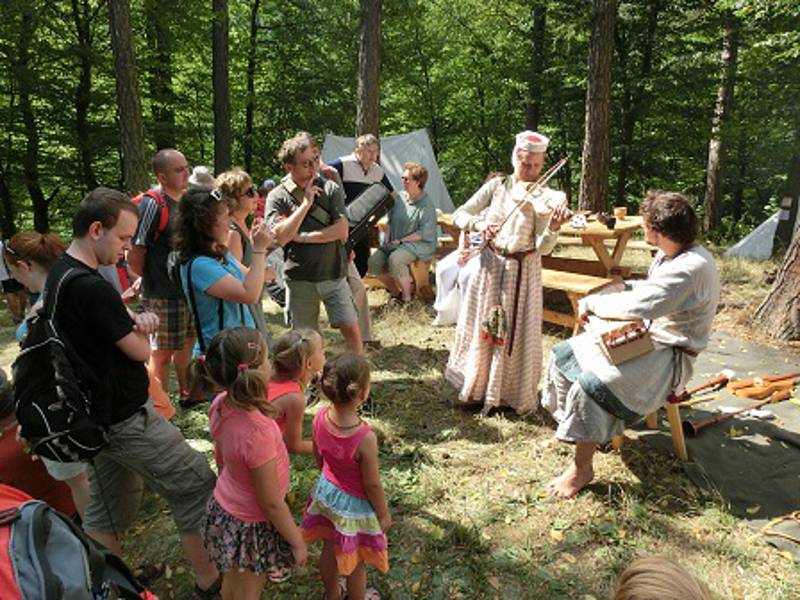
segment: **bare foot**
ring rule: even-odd
[[[591,464],[580,468],[573,464],[566,469],[562,475],[552,481],[548,486],[548,491],[550,495],[562,498],[572,498],[582,489],[593,480],[594,474]]]

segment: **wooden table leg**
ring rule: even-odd
[[[684,462],[688,461],[688,454],[685,441],[678,404],[666,403],[666,410],[667,416],[670,426],[674,450],[679,459]]]
[[[584,238],[593,249],[595,253],[606,272],[606,277],[612,270],[616,266],[603,241],[603,239],[590,236],[584,236]]]
[[[572,310],[572,314],[575,319],[573,327],[573,337],[579,334],[582,328],[582,324],[578,320],[579,315],[578,310],[578,304],[579,298],[575,293],[565,292],[570,302]]]

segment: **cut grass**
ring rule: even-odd
[[[441,379],[454,329],[430,327],[430,310],[417,304],[389,311],[380,307],[387,298],[383,291],[372,291],[373,324],[384,349],[372,353],[374,411],[368,418],[381,439],[382,476],[395,522],[389,533],[391,571],[385,577],[371,571],[370,576],[393,599],[464,599],[605,598],[623,569],[637,557],[656,553],[675,558],[707,583],[720,598],[791,599],[800,587],[800,568],[761,540],[729,513],[720,497],[694,487],[675,459],[632,439],[620,453],[597,454],[595,483],[571,501],[557,501],[544,494],[543,486],[569,462],[573,448],[553,442],[553,431],[544,417],[519,418],[501,413],[488,417],[449,406],[456,393]],[[163,559],[170,567],[168,574],[152,587],[162,598],[190,598],[192,579],[165,503],[148,493],[135,527],[126,535],[125,550],[130,564]],[[761,283],[765,265],[723,260],[719,261],[725,287],[724,307],[717,325],[740,334],[741,315],[750,313],[769,288]],[[322,589],[315,566],[319,549],[312,546],[309,564],[286,583],[268,587],[264,597],[299,600],[320,597]],[[293,457],[289,503],[297,519],[319,472],[311,458]],[[179,411],[178,420],[190,443],[212,460],[204,413]],[[0,360],[7,366],[15,353],[10,326],[1,328]],[[567,335],[563,329],[545,328],[544,350]],[[327,354],[342,350],[339,335],[326,329]],[[267,306],[274,337],[284,330],[277,309]],[[646,253],[641,253],[641,268],[650,260]],[[308,410],[306,430],[316,409]],[[572,256],[585,249],[569,249]]]

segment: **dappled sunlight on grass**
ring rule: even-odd
[[[728,512],[718,495],[695,488],[674,458],[660,454],[640,440],[628,440],[621,453],[597,454],[595,481],[572,501],[551,499],[543,489],[571,461],[572,447],[554,442],[548,419],[538,414],[523,418],[500,412],[484,418],[475,410],[450,407],[456,393],[441,378],[454,328],[432,328],[430,308],[418,304],[385,310],[386,292],[370,291],[373,323],[384,348],[367,353],[374,367],[372,379],[373,410],[367,417],[381,441],[381,472],[395,523],[389,534],[391,572],[387,575],[369,574],[392,599],[472,599],[605,598],[619,573],[636,557],[657,553],[678,559],[723,598],[791,599],[800,587],[800,569],[757,537]],[[148,559],[167,560],[171,573],[153,586],[163,598],[187,598],[192,582],[166,504],[148,493],[138,522],[126,538],[125,550],[132,565]],[[765,265],[722,259],[720,266],[727,298],[735,298],[743,310],[760,300],[769,288],[762,281]],[[320,548],[314,545],[308,565],[286,583],[268,587],[265,597],[297,600],[321,597],[322,589],[315,567]],[[293,457],[289,506],[299,520],[307,496],[319,473],[312,457]],[[204,411],[178,410],[178,422],[192,445],[213,460]],[[9,328],[0,325],[0,358],[7,366],[16,352]],[[265,303],[270,329],[275,337],[283,331],[282,316],[276,306]],[[341,336],[324,327],[328,355],[342,350]],[[547,326],[543,340],[545,352],[568,332]],[[308,434],[317,405],[307,410],[305,427]],[[648,253],[642,253],[641,267],[647,268]],[[569,248],[571,254],[589,249]]]

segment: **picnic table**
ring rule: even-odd
[[[624,219],[618,219],[613,229],[608,228],[597,220],[590,220],[586,229],[577,229],[566,223],[560,228],[560,236],[578,237],[584,246],[589,246],[594,250],[597,260],[591,260],[563,257],[543,256],[542,265],[546,268],[601,277],[624,276],[628,275],[627,269],[620,266],[621,261],[629,241],[634,233],[642,228],[642,216],[628,216]],[[612,241],[614,246],[607,246],[607,241]]]

